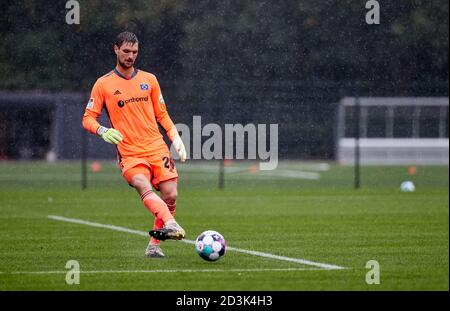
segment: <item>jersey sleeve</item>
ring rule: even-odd
[[[163,127],[172,142],[173,138],[175,132],[177,133],[175,126],[168,113],[166,105],[157,79],[153,76],[151,95],[151,98],[157,122]]]
[[[87,104],[83,117],[82,122],[83,128],[92,133],[96,134],[98,129],[100,125],[97,121],[97,119],[100,115],[103,107],[104,101],[104,95],[103,95],[101,83],[97,80],[92,89],[90,98]]]

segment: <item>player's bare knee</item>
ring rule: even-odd
[[[175,192],[176,193],[171,193],[167,195],[164,196],[163,199],[166,203],[171,204],[175,204],[175,203],[177,200],[177,193]]]
[[[163,193],[162,196],[163,200],[168,204],[175,204],[175,203],[177,199],[177,191],[176,189],[169,192]]]
[[[149,182],[145,176],[143,175],[137,175],[132,178],[132,183],[131,181],[132,186],[136,188],[137,191],[141,193],[148,190],[151,190],[151,186]]]

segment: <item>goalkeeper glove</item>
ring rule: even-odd
[[[171,139],[172,143],[180,158],[181,163],[182,162],[185,162],[186,160],[187,155],[185,147],[183,142],[180,137],[176,128],[174,126],[168,133],[169,138]]]
[[[97,131],[97,134],[101,137],[102,137],[105,142],[112,144],[117,144],[124,139],[121,133],[115,129],[113,128],[107,128],[102,126],[101,125]]]

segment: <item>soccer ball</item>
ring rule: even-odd
[[[216,261],[225,254],[226,248],[226,242],[224,238],[221,234],[216,231],[210,230],[205,231],[198,236],[195,242],[195,246],[196,250],[200,257],[207,261]]]
[[[413,182],[409,181],[404,181],[406,182],[402,182],[400,186],[400,190],[403,192],[414,192],[415,190],[415,186]]]

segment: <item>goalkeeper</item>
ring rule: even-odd
[[[144,205],[155,217],[153,228],[150,232],[151,237],[145,253],[147,257],[165,257],[160,247],[160,240],[171,239],[179,240],[185,238],[185,232],[175,220],[174,215],[176,208],[178,175],[171,154],[158,128],[158,122],[165,130],[183,163],[186,159],[186,151],[178,132],[169,115],[156,77],[152,74],[135,68],[134,64],[138,54],[138,40],[135,34],[128,32],[124,32],[119,34],[113,46],[117,59],[116,67],[111,71],[97,80],[92,89],[91,96],[86,108],[82,122],[84,129],[102,138],[105,142],[116,145],[118,164],[124,178],[129,184],[137,190]],[[112,124],[109,129],[96,121],[104,107]],[[152,190],[152,186],[161,193],[159,197]]]

